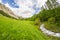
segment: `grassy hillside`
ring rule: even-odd
[[[48,37],[46,37],[42,32],[41,34],[41,30],[40,32],[33,23],[35,22],[32,21],[26,21],[24,20],[20,21],[22,20],[17,20],[5,17],[6,16],[1,16],[0,14],[0,40],[49,40]]]

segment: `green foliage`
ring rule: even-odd
[[[60,22],[53,23],[45,22],[44,25],[45,23],[45,28],[51,31],[58,33],[60,33]]]
[[[38,16],[42,22],[47,21],[48,21],[49,18],[53,17],[57,20],[60,20],[60,14],[59,10],[60,12],[60,7],[58,7],[56,8],[51,10],[47,10],[45,9],[41,11],[38,15]]]
[[[55,21],[56,21],[54,17],[52,17],[48,19],[48,22],[51,23],[55,23]]]
[[[54,12],[55,10],[55,17],[58,22],[60,19],[60,7],[56,8],[55,8]]]
[[[35,25],[39,25],[40,27],[40,19],[38,17],[35,21]]]

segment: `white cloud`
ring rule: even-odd
[[[0,3],[2,3],[1,0],[0,1]]]
[[[6,7],[9,7],[13,11],[14,14],[18,16],[21,16],[25,18],[31,17],[33,14],[35,10],[32,9],[32,8],[29,8],[28,6],[32,6],[33,5],[32,0],[29,1],[29,0],[15,0],[15,1],[20,6],[20,8],[13,8],[9,6],[8,2],[7,4],[5,4],[6,5]],[[48,0],[37,0],[37,5],[38,5],[38,7],[41,7],[42,5],[44,5],[45,2]],[[1,1],[0,1],[1,2]],[[24,1],[24,2],[23,1]],[[23,2],[23,3],[22,3]]]
[[[60,0],[57,0],[58,3],[60,3]]]

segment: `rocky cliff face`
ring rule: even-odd
[[[14,14],[9,8],[4,5],[3,6],[0,2],[0,10],[4,11],[6,14],[14,18],[19,19],[19,17],[15,15]]]
[[[47,0],[47,1],[42,7],[42,9],[52,9],[57,7],[60,6],[60,2],[59,4],[58,0]]]

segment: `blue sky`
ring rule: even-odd
[[[19,6],[13,1],[15,0],[2,0],[2,3],[6,4],[7,2],[11,7],[15,8],[19,8]]]

